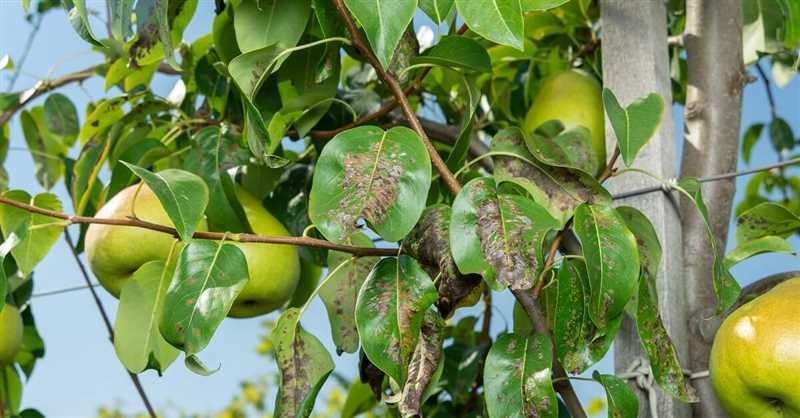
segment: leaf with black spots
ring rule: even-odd
[[[785,238],[800,230],[800,218],[784,206],[771,202],[760,204],[742,213],[737,219],[736,239],[739,244],[768,236],[776,236]]]
[[[317,394],[327,378],[334,368],[333,360],[321,342],[313,335],[305,331],[299,323],[301,312],[298,308],[291,308],[283,312],[278,320],[272,336],[277,364],[280,371],[280,383],[275,405],[275,417],[308,417],[312,412]]]
[[[136,175],[142,179],[157,197],[169,217],[182,240],[187,241],[191,239],[197,227],[200,223],[209,200],[209,191],[204,181],[198,176],[187,171],[175,169],[167,169],[156,173],[126,162],[120,161]]]
[[[530,194],[534,201],[545,207],[553,217],[559,220],[562,225],[571,218],[576,207],[583,203],[611,204],[611,195],[596,181],[593,176],[581,171],[558,167],[548,166],[537,161],[530,153],[525,145],[525,138],[523,132],[516,127],[499,131],[492,140],[491,151],[498,151],[522,157],[518,158],[505,155],[493,157],[495,170],[493,175],[500,181],[511,181],[521,186]]]
[[[18,268],[23,277],[28,276],[34,268],[48,253],[60,236],[65,226],[62,220],[44,215],[30,212],[22,209],[7,205],[0,205],[0,228],[6,240],[14,233],[19,241],[10,250]],[[63,210],[60,202],[55,194],[49,193],[41,193],[33,196],[22,190],[10,190],[2,194],[4,197],[40,208],[59,212]]]
[[[581,244],[587,267],[590,289],[589,316],[599,329],[604,330],[608,327],[610,320],[619,316],[637,289],[640,267],[640,263],[636,239],[622,219],[613,208],[607,206],[583,204],[575,210],[574,231]]]
[[[487,356],[484,368],[484,384],[486,407],[491,418],[522,417],[544,417],[554,418],[558,416],[557,400],[551,380],[552,348],[549,337],[543,334],[536,334],[526,337],[514,334],[502,334],[493,344]]]
[[[372,363],[399,384],[406,380],[408,366],[418,341],[424,315],[430,306],[436,301],[437,295],[433,282],[415,260],[404,255],[396,258],[385,258],[378,262],[362,286],[356,304],[356,323],[363,351]]]
[[[329,318],[333,340],[338,351],[352,353],[357,350],[359,339],[355,316],[355,308],[359,290],[372,269],[379,259],[375,257],[361,257],[350,261],[352,255],[342,252],[330,251],[327,258],[329,269],[333,274],[325,280],[319,291],[320,298],[325,305]],[[374,247],[372,240],[363,233],[358,233],[352,236],[350,244],[355,246]],[[348,263],[340,267],[341,263]]]
[[[436,372],[441,370],[440,366],[443,355],[442,345],[444,340],[444,333],[445,323],[441,316],[433,309],[429,309],[425,314],[421,327],[419,340],[408,365],[407,378],[403,387],[399,408],[401,415],[405,417],[420,415],[427,390],[435,379]]]
[[[549,166],[575,169],[592,175],[605,163],[600,161],[594,150],[591,137],[591,133],[586,127],[578,126],[567,130],[560,121],[555,120],[546,122],[537,128],[525,141],[529,151],[537,160]]]
[[[465,185],[454,201],[450,229],[450,243],[455,263],[463,274],[474,273],[481,274],[490,286],[497,291],[509,286],[513,289],[527,289],[533,287],[544,263],[542,249],[543,241],[549,231],[558,229],[560,223],[547,213],[546,209],[525,197],[499,193],[495,180],[491,178],[476,178]]]
[[[585,264],[579,260],[566,260],[558,270],[552,284],[544,288],[542,295],[542,306],[544,310],[554,337],[554,344],[558,358],[564,368],[570,373],[580,373],[594,363],[589,352],[589,343],[595,332],[595,328],[588,315],[589,287]]]
[[[639,407],[639,401],[636,395],[624,380],[613,375],[601,374],[595,370],[593,377],[597,381],[604,387],[607,395],[608,413],[609,417],[618,418],[637,418]]]
[[[247,263],[244,254],[236,245],[219,241],[194,240],[188,243],[182,250],[178,259],[176,270],[165,297],[163,314],[159,326],[161,334],[169,343],[185,352],[188,356],[199,352],[206,347],[220,323],[226,317],[236,298],[249,280]]]
[[[767,253],[779,253],[791,255],[796,255],[795,249],[785,238],[774,236],[766,236],[752,240],[747,241],[739,245],[726,255],[724,262],[725,266],[729,269],[740,262],[760,254]]]
[[[358,230],[358,221],[363,218],[374,231],[387,241],[398,241],[411,231],[424,209],[431,181],[431,163],[425,147],[417,134],[405,127],[396,127],[386,131],[374,126],[364,126],[345,131],[335,136],[323,149],[316,165],[309,203],[309,217],[320,232],[330,241],[343,243]]]

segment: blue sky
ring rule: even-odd
[[[86,290],[72,293],[35,299],[33,306],[40,332],[46,340],[47,352],[25,387],[23,405],[37,408],[50,417],[91,417],[98,406],[117,404],[126,412],[142,411],[141,404],[108,339],[90,295]],[[237,392],[240,381],[275,369],[271,362],[255,354],[254,349],[262,332],[260,324],[263,318],[245,320],[228,320],[224,322],[209,346],[200,356],[211,366],[222,363],[221,371],[209,377],[201,377],[186,371],[179,359],[161,378],[150,371],[142,376],[143,384],[157,408],[190,412],[212,412],[218,410]],[[29,88],[40,78],[54,77],[98,63],[102,58],[74,33],[62,11],[47,14],[15,89]],[[84,284],[64,242],[60,241],[36,270],[36,293]],[[8,52],[16,61],[22,52],[30,27],[24,20],[20,1],[2,0],[0,6],[0,57]],[[11,150],[5,165],[10,175],[10,186],[34,193],[41,191],[33,176],[33,166],[16,118],[12,122]],[[779,255],[765,255],[739,265],[733,270],[741,284],[745,285],[764,275],[789,270],[800,270],[800,261],[794,257]],[[800,132],[800,83],[796,78],[789,86],[775,90],[778,113],[790,122],[797,136]],[[743,128],[757,121],[768,121],[769,113],[763,85],[759,82],[746,87],[744,95]],[[79,110],[104,95],[102,78],[94,78],[84,83],[82,89],[74,85],[61,90],[75,102]],[[332,348],[325,309],[316,301],[303,319],[304,326]],[[210,30],[213,13],[213,1],[203,0],[184,38],[190,41]],[[501,314],[493,317],[493,331],[498,332],[506,327],[504,317],[510,321],[511,299],[507,293],[494,297]],[[765,139],[754,149],[752,167],[773,162],[777,158]],[[349,377],[354,376],[356,360],[354,355],[345,355],[337,359],[337,371]],[[176,79],[158,75],[153,83],[155,92],[166,95]],[[602,393],[591,383],[575,382],[584,401]],[[113,318],[116,308],[116,300],[101,290],[102,299]],[[682,108],[673,108],[677,137],[682,133]],[[65,204],[69,199],[62,185],[54,190]],[[6,91],[8,83],[7,73],[0,73],[0,90]],[[87,0],[89,8],[104,10],[104,2]],[[103,22],[92,17],[96,33],[103,33]],[[609,356],[598,367],[610,371],[612,364]],[[748,178],[739,178],[737,188],[742,191]],[[114,96],[120,92],[112,90],[107,93]]]

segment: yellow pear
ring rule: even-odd
[[[6,303],[0,311],[0,369],[12,364],[16,355],[19,351],[22,343],[24,325],[19,311],[16,307]]]
[[[543,81],[525,118],[524,126],[527,133],[532,133],[542,124],[551,120],[560,120],[566,129],[582,126],[589,130],[594,151],[600,163],[600,170],[605,167],[606,154],[604,120],[604,114],[602,102],[602,93],[600,83],[591,75],[579,70],[568,70],[556,74]]]
[[[167,234],[137,227],[91,224],[86,235],[85,248],[90,266],[100,283],[113,295],[118,297],[124,283],[140,266],[149,261],[166,259],[175,238]],[[246,257],[250,279],[238,297],[229,313],[230,317],[252,317],[270,312],[284,305],[291,297],[298,282],[300,271],[298,252],[294,246],[256,243],[235,243],[242,251]],[[132,216],[135,196],[135,213],[138,218],[150,222],[169,226],[173,225],[154,193],[144,184],[136,194],[137,184],[123,190],[106,203],[95,215],[101,218],[123,219]],[[288,236],[286,228],[265,209],[258,200],[241,189],[236,190],[237,195],[253,230],[257,235]],[[207,229],[206,222],[202,220],[197,230],[202,231]]]
[[[797,317],[800,312],[800,276],[779,284],[771,290],[739,308],[726,318],[715,336],[710,358],[710,373],[713,386],[722,406],[732,418],[800,418],[800,322]]]

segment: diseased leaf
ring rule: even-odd
[[[276,359],[280,372],[280,384],[276,400],[275,417],[308,417],[312,411],[317,394],[327,378],[334,368],[334,364],[329,353],[325,349],[322,343],[314,336],[303,329],[299,322],[301,311],[296,308],[290,308],[281,315],[273,332],[273,342],[275,346]]]
[[[89,139],[95,136],[103,130],[114,124],[119,122],[125,115],[122,107],[129,98],[127,95],[113,98],[101,100],[97,103],[92,112],[88,114],[80,131],[79,137],[81,145],[85,144]]]
[[[580,171],[557,167],[548,166],[536,161],[525,146],[524,133],[516,128],[499,131],[492,140],[491,151],[508,153],[522,157],[498,156],[493,157],[495,165],[494,177],[499,181],[511,181],[523,187],[531,196],[535,202],[545,207],[552,216],[560,221],[562,226],[572,217],[575,208],[582,203],[590,203],[606,205],[611,205],[611,195],[590,175]]]
[[[432,64],[472,72],[481,72],[488,73],[492,71],[491,60],[485,48],[475,40],[461,36],[452,35],[442,37],[437,44],[428,49],[421,55],[415,58],[412,62],[414,64]]]
[[[286,58],[279,59],[282,50],[277,45],[270,45],[263,48],[253,50],[242,54],[231,60],[228,66],[228,71],[238,87],[245,97],[244,100],[249,100],[251,104],[256,100],[256,96],[265,80],[280,67],[280,65]]]
[[[352,353],[358,349],[359,336],[356,325],[355,310],[359,290],[378,259],[377,257],[363,257],[350,261],[351,254],[334,251],[329,251],[327,260],[327,264],[333,275],[325,280],[324,284],[319,290],[320,297],[325,305],[331,325],[332,337],[338,351]],[[372,240],[364,234],[359,232],[351,237],[350,245],[373,247]],[[346,262],[347,264],[337,269],[341,264]]]
[[[237,43],[242,53],[245,53],[274,45],[281,49],[292,47],[297,44],[305,28],[311,12],[310,2],[306,1],[286,0],[244,0],[237,3],[234,9],[234,26]]]
[[[450,244],[455,262],[462,273],[480,273],[493,289],[500,290],[508,286],[514,289],[527,289],[533,286],[543,265],[542,243],[548,231],[559,228],[559,224],[544,208],[529,199],[517,195],[499,194],[494,178],[476,178],[465,185],[454,201],[450,229]]]
[[[639,401],[636,395],[626,383],[621,379],[613,375],[601,374],[595,370],[593,378],[603,386],[606,391],[609,417],[620,418],[637,418],[639,407]]]
[[[776,236],[784,238],[800,230],[800,218],[785,207],[775,203],[767,202],[758,205],[748,210],[738,217],[737,221],[736,236],[737,243],[740,245],[748,241],[754,240],[768,236]]]
[[[537,334],[526,337],[514,334],[504,334],[499,336],[489,351],[484,368],[484,380],[486,407],[490,417],[543,417],[554,418],[558,416],[557,399],[551,382],[552,350],[550,340],[547,335]]]
[[[631,166],[639,151],[647,144],[659,127],[664,107],[663,97],[655,93],[639,98],[626,107],[622,107],[611,90],[604,88],[602,94],[605,110],[616,136],[622,158],[627,166]]]
[[[345,242],[357,231],[359,219],[363,218],[374,231],[387,241],[399,241],[412,229],[424,209],[431,181],[431,163],[425,147],[418,136],[408,128],[396,127],[386,131],[370,125],[344,131],[332,139],[323,149],[316,166],[309,201],[309,217],[320,232],[329,240],[335,242]]]
[[[172,270],[161,261],[151,261],[142,265],[126,282],[122,289],[115,324],[114,345],[116,353],[121,362],[130,372],[138,374],[147,369],[156,370],[160,376],[178,356],[179,351],[169,344],[159,332],[159,320],[164,309],[165,295],[170,282]]]
[[[44,115],[49,131],[57,135],[74,139],[78,135],[80,127],[79,123],[77,110],[72,102],[64,95],[60,93],[53,93],[45,100],[44,107]],[[72,141],[64,141],[70,146]]]
[[[678,190],[682,191],[694,203],[703,219],[707,229],[711,249],[715,256],[713,266],[712,275],[715,292],[718,301],[717,308],[717,313],[720,314],[725,311],[735,303],[738,298],[741,289],[736,280],[725,265],[721,248],[719,247],[719,243],[711,227],[707,208],[703,200],[701,184],[696,178],[682,178],[678,184]],[[737,242],[744,242],[749,239],[741,239],[739,234],[742,229],[737,228]],[[737,224],[741,227],[742,217],[737,220]]]
[[[447,19],[452,11],[455,4],[455,0],[419,0],[419,6],[427,16],[428,15],[435,23],[440,24]]]
[[[187,241],[191,239],[198,225],[202,220],[204,212],[209,200],[209,192],[208,188],[201,178],[196,175],[186,171],[174,169],[169,169],[154,173],[129,163],[120,161],[147,184],[158,198],[176,229],[182,240]]]
[[[372,49],[383,67],[387,68],[406,29],[411,22],[417,6],[417,0],[344,0],[345,4],[355,19],[363,28]]]
[[[18,240],[17,244],[12,247],[10,251],[22,276],[28,276],[34,268],[48,253],[60,236],[65,226],[63,220],[31,212],[8,205],[0,205],[0,228],[6,240],[13,234],[17,236]],[[4,197],[40,208],[59,212],[63,210],[60,202],[55,194],[49,193],[40,193],[33,197],[23,190],[10,190],[3,193]]]
[[[431,384],[437,371],[440,367],[443,354],[442,347],[444,336],[445,322],[436,311],[429,309],[425,313],[420,332],[420,336],[408,366],[408,375],[403,388],[399,408],[401,415],[405,417],[421,415],[426,390]]]
[[[636,290],[640,271],[640,263],[636,239],[618,214],[609,206],[583,204],[575,210],[574,231],[580,242],[588,270],[590,293],[589,316],[599,329],[605,330],[613,318],[618,317]]]
[[[590,340],[594,335],[595,329],[588,315],[587,308],[589,300],[589,286],[585,264],[579,260],[568,260],[559,268],[552,284],[544,288],[542,295],[542,306],[546,313],[554,339],[554,344],[559,360],[564,368],[571,373],[581,373],[593,363],[589,351]],[[530,333],[530,329],[522,329],[518,331],[516,327],[518,321],[515,320],[515,332],[521,332]]]
[[[463,275],[459,272],[452,255],[450,244],[450,236],[451,208],[442,203],[426,208],[418,223],[403,242],[403,247],[406,252],[417,260],[430,276],[435,279],[438,292],[437,308],[443,317],[447,318],[457,307],[481,288],[482,277],[476,274]]]
[[[432,280],[418,264],[410,257],[404,255],[397,258],[385,258],[378,262],[362,286],[356,304],[356,323],[363,351],[372,363],[398,383],[406,381],[408,366],[418,341],[421,327],[425,311],[436,301],[437,294]]]
[[[470,29],[485,38],[493,42],[509,46],[523,51],[524,27],[523,11],[520,0],[456,0],[456,6],[459,14]]]
[[[199,352],[206,347],[218,326],[228,313],[238,295],[249,280],[247,263],[244,254],[236,245],[218,241],[195,240],[188,243],[182,250],[178,259],[176,270],[165,296],[164,309],[159,326],[161,334],[166,341],[185,352],[188,356]]]
[[[729,269],[740,262],[757,255],[765,253],[781,253],[791,255],[796,255],[794,248],[785,238],[774,236],[766,236],[748,241],[739,245],[726,255],[724,261],[724,265]]]
[[[569,168],[581,171],[593,176],[603,164],[595,153],[591,138],[591,133],[587,128],[580,126],[565,130],[563,124],[556,120],[544,123],[535,130],[532,135],[526,138],[526,145],[531,154],[539,161],[549,166]]]

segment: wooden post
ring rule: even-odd
[[[624,105],[653,91],[662,96],[666,105],[659,130],[649,144],[641,151],[635,165],[664,178],[671,178],[676,176],[676,152],[673,121],[671,115],[671,87],[669,75],[665,2],[658,0],[631,1],[627,0],[601,0],[602,28],[602,53],[604,86],[610,88]],[[618,204],[633,206],[645,213],[652,221],[663,248],[663,254],[657,281],[660,311],[667,330],[675,344],[682,364],[688,360],[686,290],[682,274],[683,259],[681,225],[677,208],[670,196],[663,194],[652,194],[621,200]],[[615,343],[615,368],[618,373],[625,372],[636,359],[646,360],[633,321],[626,318]],[[657,389],[658,418],[685,418],[692,415],[689,407]],[[609,189],[614,193],[655,184],[651,178],[632,173],[610,180]],[[651,417],[647,393],[637,388],[640,404],[639,417]],[[616,142],[610,123],[606,121],[607,146],[612,149]],[[636,388],[636,382],[629,381],[631,385]]]

